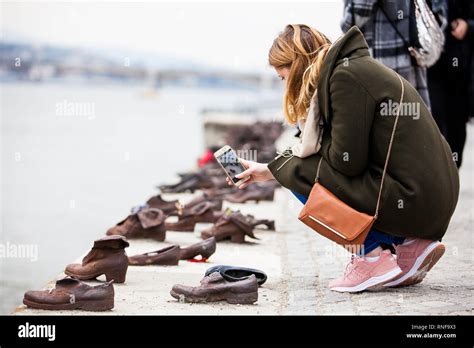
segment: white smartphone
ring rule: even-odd
[[[250,176],[245,178],[240,179],[235,177],[236,175],[241,173],[247,169],[243,165],[238,158],[236,153],[229,145],[225,145],[220,149],[215,152],[214,155],[218,162],[224,170],[226,174],[236,186],[240,186],[243,183],[250,179]]]

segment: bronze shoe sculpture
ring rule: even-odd
[[[183,302],[202,302],[204,303],[209,302],[226,301],[231,304],[252,304],[258,300],[258,284],[255,275],[252,275],[246,279],[234,282],[228,282],[219,272],[215,272],[201,279],[200,286],[193,287],[182,285],[174,285],[170,292],[171,296]]]
[[[215,213],[222,209],[222,199],[218,198],[213,198],[205,193],[194,198],[190,202],[183,204],[177,202],[175,209],[167,214],[167,216],[184,216],[193,214],[192,209],[197,206],[200,206],[204,204],[204,202],[208,202],[212,204]],[[217,221],[217,216],[213,222]]]
[[[185,260],[192,259],[199,255],[200,255],[202,259],[208,259],[215,252],[216,248],[216,241],[215,237],[212,237],[200,242],[192,245],[185,248],[181,248],[180,259]]]
[[[196,190],[200,189],[211,188],[215,186],[215,184],[210,177],[202,173],[197,173],[199,172],[184,176],[181,181],[176,184],[168,185],[162,185],[158,186],[162,193],[178,193],[189,192],[193,193]]]
[[[127,272],[128,263],[127,256],[124,249],[129,246],[127,240],[122,236],[108,236],[95,241],[91,251],[82,259],[82,263],[73,263],[68,265],[64,271],[68,275],[76,278],[80,280],[88,280],[95,279],[103,273],[108,282],[112,280],[116,283],[124,283]]]
[[[247,220],[245,216],[238,211],[225,213],[211,228],[202,231],[201,236],[204,240],[213,236],[217,239],[215,240],[218,241],[229,239],[234,243],[245,243],[245,236],[247,235],[252,238],[258,239],[253,233],[253,227]]]
[[[159,209],[153,208],[141,207],[138,212],[130,214],[127,218],[118,223],[107,231],[106,235],[122,235],[129,239],[136,238],[150,238],[159,241],[164,241],[166,236],[166,232],[164,220],[165,220],[165,214]]]
[[[171,245],[171,246],[155,251],[137,255],[132,256],[128,258],[129,265],[137,265],[141,266],[146,265],[177,265],[179,262],[181,252],[180,251],[180,247],[177,245]]]
[[[126,278],[126,274],[128,266],[128,261],[126,253],[124,249],[129,246],[128,241],[122,236],[117,235],[115,236],[108,236],[95,241],[93,247],[83,259],[81,264],[69,264],[64,271],[67,275],[74,277],[80,280],[92,280],[103,274],[105,275],[107,281],[114,280],[115,283],[124,283]]]
[[[248,214],[247,213],[246,218],[250,225],[255,228],[258,226],[262,225],[266,226],[268,230],[275,230],[275,222],[274,220],[264,219],[257,219],[252,215]]]
[[[163,211],[165,215],[169,215],[172,212],[176,211],[180,205],[180,204],[178,200],[167,201],[162,198],[161,194],[152,197],[145,203],[151,208],[155,208],[159,209]]]
[[[257,282],[260,286],[264,284],[267,279],[267,275],[261,270],[244,267],[236,266],[222,265],[218,265],[210,268],[205,271],[205,277],[215,272],[219,272],[222,276],[224,278],[228,281],[237,281],[245,279],[252,275],[256,276]]]
[[[205,192],[186,203],[183,206],[184,209],[188,209],[193,207],[205,201],[209,201],[213,203],[214,205],[214,209],[217,210],[221,210],[222,208],[222,198],[217,197],[213,197]]]
[[[77,279],[71,277],[67,277],[56,281],[56,287],[49,290],[31,291],[27,291],[24,295],[23,303],[27,306],[32,308],[48,310],[74,310],[78,309],[88,311],[103,311],[112,309],[114,306],[114,289],[111,281],[97,286],[90,286]]]
[[[271,183],[253,183],[242,189],[232,194],[224,196],[224,199],[230,202],[235,203],[244,203],[248,201],[256,201],[257,203],[260,201],[273,201],[274,197],[275,185]]]
[[[204,201],[186,210],[183,210],[183,212],[178,218],[177,222],[172,222],[165,223],[166,230],[173,231],[194,231],[195,224],[201,222],[205,222],[212,223],[216,221],[216,218],[214,214],[214,204],[208,201]]]

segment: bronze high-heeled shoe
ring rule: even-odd
[[[156,251],[130,256],[128,259],[128,263],[131,265],[137,265],[141,266],[146,265],[178,265],[181,251],[179,245],[172,245]]]
[[[275,222],[274,220],[264,219],[256,219],[253,215],[247,214],[246,217],[248,222],[255,228],[258,226],[262,225],[266,226],[268,230],[275,230]]]
[[[215,237],[217,241],[228,239],[234,243],[245,243],[245,236],[247,235],[252,238],[258,239],[253,233],[253,227],[241,213],[237,211],[225,214],[209,229],[202,231],[201,236],[204,239]]]
[[[184,260],[192,259],[200,254],[203,259],[208,259],[215,252],[216,248],[216,240],[214,236],[203,241],[181,249],[180,260]]]

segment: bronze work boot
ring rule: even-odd
[[[185,260],[192,259],[197,256],[200,255],[202,259],[208,259],[215,252],[216,248],[216,240],[214,236],[203,241],[181,249],[180,259]]]
[[[24,295],[23,303],[27,306],[32,308],[48,310],[73,310],[78,309],[88,311],[103,311],[112,309],[114,306],[114,289],[111,281],[101,285],[95,286],[90,286],[75,278],[67,277],[56,281],[56,287],[50,290],[32,291],[27,291]]]
[[[167,247],[160,250],[132,256],[128,258],[129,265],[137,265],[141,266],[146,265],[177,265],[179,261],[180,257],[180,247],[177,245],[174,245]]]
[[[201,286],[193,287],[182,285],[174,285],[170,293],[172,297],[184,302],[209,302],[226,301],[231,304],[252,304],[258,300],[258,284],[255,275],[252,275],[246,279],[234,282],[229,282],[223,278],[219,272],[214,272],[201,280]]]
[[[67,275],[72,276],[80,280],[88,280],[95,279],[104,273],[107,281],[114,280],[115,283],[125,283],[128,261],[127,256],[124,249],[130,245],[123,236],[115,236],[108,236],[95,241],[93,247],[87,255],[83,259],[81,264],[69,264],[64,271]]]
[[[245,243],[245,234],[252,238],[258,239],[253,233],[253,227],[247,220],[245,216],[238,211],[233,212],[227,212],[209,229],[202,231],[201,236],[204,240],[213,236],[217,239],[215,240],[218,241],[229,239],[234,243]]]
[[[205,201],[194,206],[187,210],[183,210],[183,213],[178,217],[178,221],[173,223],[165,223],[166,230],[173,231],[194,231],[195,223],[206,222],[215,222],[216,218],[214,214],[214,203],[207,201]]]
[[[129,239],[136,238],[150,238],[159,241],[164,241],[166,236],[166,231],[164,222],[165,216],[163,212],[159,209],[153,208],[142,207],[138,212],[130,215],[115,226],[109,229],[106,234],[109,235],[122,235]]]
[[[150,208],[155,208],[159,209],[163,211],[165,215],[167,215],[172,212],[177,210],[179,206],[180,205],[178,200],[167,201],[162,198],[160,194],[157,195],[152,197],[146,202]]]

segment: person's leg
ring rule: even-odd
[[[376,230],[371,229],[368,234],[362,246],[362,247],[357,255],[360,256],[366,256],[370,257],[377,256],[382,252],[381,244],[380,243],[377,239],[375,234]]]
[[[362,249],[364,251],[362,255],[353,255],[351,262],[352,267],[346,267],[346,271],[343,276],[330,282],[329,286],[331,290],[342,292],[356,292],[365,290],[374,287],[379,286],[391,280],[403,271],[398,266],[394,257],[389,250],[384,251],[380,246],[378,239],[388,240],[388,237],[380,237],[381,232],[375,231],[370,231]],[[302,204],[306,203],[308,198],[301,194],[291,191]]]
[[[389,235],[372,228],[369,232],[363,244],[363,246],[358,254],[360,256],[365,256],[372,257],[377,256],[383,251],[382,244],[391,245],[398,245],[403,243],[404,239],[403,237],[398,237]]]
[[[447,140],[450,146],[457,164],[458,168],[461,166],[463,157],[463,152],[466,140],[466,126],[469,114],[469,80],[462,74],[456,74],[457,78],[453,81],[448,82],[450,87],[448,95],[448,102],[449,116],[447,116]]]
[[[443,67],[444,61],[440,60],[435,65],[428,69],[428,87],[431,104],[431,109],[432,115],[436,122],[443,136],[447,139],[447,107],[446,103],[447,97],[446,85],[446,81],[444,77],[444,72]]]
[[[305,196],[296,192],[292,191],[291,191],[295,196],[302,204],[306,204],[308,198]]]
[[[420,283],[437,262],[441,258],[445,251],[445,246],[438,241],[427,240],[423,239],[417,239],[407,238],[403,243],[395,247],[397,264],[402,271],[398,276],[388,283],[383,285],[387,287],[394,287],[414,285]]]
[[[405,239],[404,237],[399,237],[390,235],[386,233],[384,233],[374,229],[373,228],[370,232],[372,236],[371,237],[375,240],[379,242],[380,244],[393,245],[398,245],[403,243]]]

